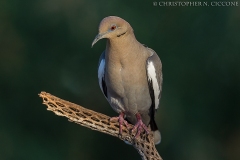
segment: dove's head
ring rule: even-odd
[[[106,38],[110,39],[123,37],[125,35],[129,33],[127,32],[133,32],[133,30],[129,23],[123,19],[119,17],[115,16],[111,16],[104,18],[100,23],[99,27],[99,31],[98,35],[97,35],[92,43],[92,47],[98,40],[105,38]]]

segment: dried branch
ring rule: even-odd
[[[142,160],[162,160],[161,156],[160,156],[155,147],[153,140],[153,136],[152,134],[148,134],[148,135],[144,133],[140,135],[140,137],[136,139],[134,136],[135,135],[134,131],[132,134],[124,125],[123,128],[122,134],[123,135],[119,136],[119,126],[118,122],[114,122],[110,121],[110,117],[100,113],[84,108],[83,107],[67,101],[61,99],[50,94],[45,92],[41,92],[39,95],[43,100],[43,104],[47,105],[47,110],[54,112],[56,115],[61,116],[67,117],[70,121],[79,124],[88,128],[114,136],[133,145],[133,147],[137,149],[142,158]]]

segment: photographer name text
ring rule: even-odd
[[[166,1],[162,1],[156,2],[157,1],[153,2],[153,6],[168,7],[174,7],[178,6],[183,7],[206,7],[204,6],[209,7],[238,7],[239,5],[238,1],[214,1],[210,2],[194,1],[174,1],[170,2]]]

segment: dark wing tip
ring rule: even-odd
[[[107,92],[107,87],[105,82],[103,78],[102,81],[102,86],[103,92],[106,98],[108,97]]]

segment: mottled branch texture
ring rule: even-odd
[[[153,136],[152,134],[148,134],[148,135],[144,133],[140,135],[140,137],[136,139],[134,136],[137,133],[133,133],[124,126],[123,127],[122,134],[120,137],[119,132],[119,124],[116,120],[116,122],[110,121],[110,117],[92,110],[87,109],[83,107],[67,101],[61,99],[57,97],[45,92],[41,92],[39,95],[43,100],[43,104],[47,105],[47,110],[54,112],[56,115],[61,116],[67,117],[69,121],[74,122],[82,126],[108,134],[118,138],[129,143],[133,145],[133,147],[137,149],[138,152],[141,156],[143,160],[162,160],[161,156],[160,156],[155,147],[153,140]],[[132,129],[133,125],[131,125]]]

